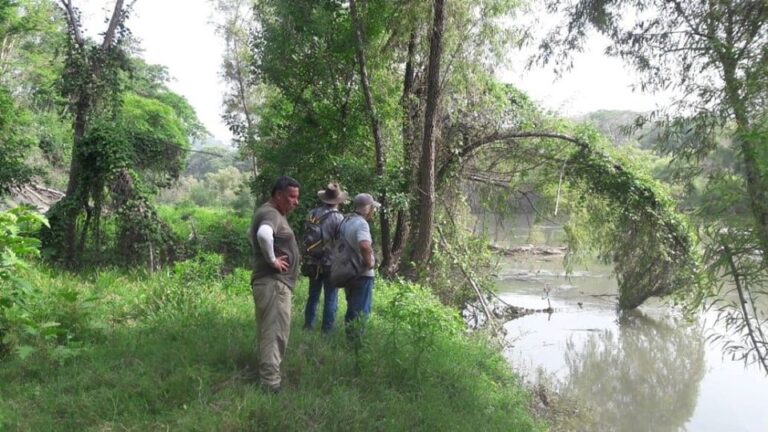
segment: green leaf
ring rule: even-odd
[[[35,347],[30,346],[26,345],[24,345],[16,348],[16,353],[21,360],[25,360],[26,358],[37,350]]]

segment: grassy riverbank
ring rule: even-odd
[[[251,366],[255,364],[253,304],[248,289],[248,272],[239,270],[225,277],[215,272],[222,260],[216,256],[206,255],[153,276],[109,271],[82,277],[55,275],[49,270],[33,270],[26,278],[32,283],[25,317],[21,310],[10,314],[10,331],[5,335],[13,350],[0,361],[0,430],[38,431],[43,430],[218,430],[479,430],[524,431],[546,429],[530,417],[528,396],[498,353],[479,337],[466,335],[456,314],[440,306],[426,291],[408,284],[380,284],[375,290],[374,311],[363,349],[357,353],[347,345],[341,330],[329,337],[301,330],[306,287],[304,283],[296,289],[292,332],[284,372],[284,392],[271,396],[259,391]]]

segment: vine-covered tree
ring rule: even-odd
[[[124,23],[131,9],[121,0],[117,0],[100,44],[83,37],[78,9],[68,0],[61,0],[61,9],[68,23],[69,39],[63,92],[70,100],[69,112],[73,125],[72,155],[66,196],[49,211],[50,227],[43,235],[44,245],[52,256],[70,266],[78,265],[86,248],[91,246],[99,258],[104,247],[101,220],[107,206],[115,217],[117,232],[114,249],[123,262],[143,262],[147,257],[152,266],[173,256],[173,238],[169,229],[158,217],[150,200],[152,194],[178,177],[190,145],[188,140],[207,134],[191,107],[183,98],[168,91],[165,85],[167,74],[162,68],[151,66],[131,57],[132,39]]]
[[[679,95],[674,112],[660,120],[666,131],[663,137],[675,156],[692,162],[695,173],[721,148],[724,136],[730,142],[739,162],[707,177],[711,198],[699,218],[704,224],[713,279],[726,274],[734,281],[738,299],[721,306],[727,327],[743,334],[750,353],[768,370],[768,340],[763,330],[766,316],[760,312],[757,299],[768,274],[768,137],[768,23],[768,4],[764,0],[630,1],[605,1],[585,0],[567,4],[558,0],[549,2],[551,9],[566,12],[568,23],[552,33],[542,45],[543,59],[566,56],[582,44],[589,29],[593,28],[609,37],[612,43],[607,52],[624,58],[641,73],[640,88],[648,90],[675,88]],[[728,217],[744,199],[750,214],[746,217]],[[760,262],[754,262],[753,254],[761,256]]]

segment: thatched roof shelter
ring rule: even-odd
[[[47,212],[50,207],[65,196],[63,192],[36,184],[28,184],[12,188],[10,194],[0,201],[0,210],[10,208],[22,204],[27,204],[32,206],[42,213]]]

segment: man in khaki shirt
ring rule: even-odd
[[[284,356],[290,332],[292,291],[298,277],[300,262],[299,249],[293,232],[286,218],[299,204],[299,183],[291,177],[283,176],[278,179],[273,187],[270,200],[258,208],[254,214],[250,234],[254,257],[251,283],[256,312],[259,366],[258,368],[261,384],[265,390],[274,393],[279,392],[281,382],[280,365]]]

